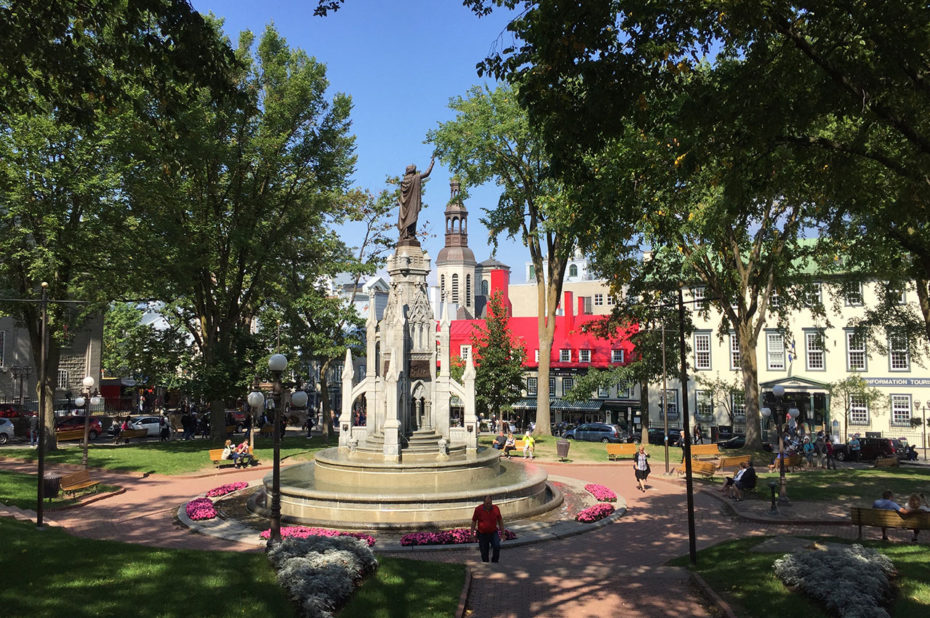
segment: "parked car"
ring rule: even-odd
[[[55,427],[56,431],[70,430],[79,429],[83,430],[84,426],[84,416],[65,416],[56,420]],[[103,432],[100,420],[92,416],[89,421],[88,436],[89,440],[94,440]]]
[[[161,431],[161,416],[143,416],[141,417],[132,417],[130,420],[130,427],[135,430],[144,429],[148,432],[147,436],[159,436]]]
[[[860,460],[868,461],[881,457],[896,457],[900,458],[904,456],[904,451],[903,446],[899,440],[890,438],[859,438],[860,446]],[[847,444],[835,446],[835,456],[838,461],[846,461],[850,456]]]
[[[601,423],[586,423],[565,432],[563,437],[570,440],[573,439],[582,441],[605,442],[617,443],[630,441],[630,436],[620,430],[618,426]]]
[[[743,434],[736,434],[725,440],[720,440],[717,444],[720,449],[734,449],[743,448],[745,445],[746,436]]]
[[[649,427],[648,432],[649,443],[654,444],[661,445],[665,444],[665,433],[663,428],[659,427]],[[675,446],[679,444],[681,433],[681,429],[677,428],[669,428],[668,433],[668,446]]]
[[[0,418],[0,445],[7,444],[14,436],[14,427],[12,422],[7,418]]]

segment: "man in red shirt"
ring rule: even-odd
[[[493,504],[491,496],[486,496],[482,505],[475,508],[472,520],[471,532],[474,536],[477,526],[477,535],[482,562],[488,562],[489,556],[489,549],[493,547],[493,553],[491,557],[491,562],[499,562],[501,540],[504,529],[501,514],[499,508]]]

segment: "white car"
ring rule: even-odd
[[[0,445],[5,444],[14,438],[14,427],[12,422],[6,418],[0,418]]]
[[[130,420],[130,427],[133,429],[146,429],[148,436],[159,436],[161,431],[162,424],[161,423],[162,416],[144,416],[140,417],[132,417]]]

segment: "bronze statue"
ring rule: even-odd
[[[434,164],[432,159],[426,172],[418,173],[415,165],[408,165],[401,183],[401,193],[399,203],[400,207],[397,227],[399,231],[399,241],[416,240],[416,225],[422,204],[422,190],[421,181],[429,176]]]

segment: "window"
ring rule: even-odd
[[[60,389],[65,390],[69,389],[70,384],[68,371],[59,369],[57,377],[57,388]]]
[[[739,370],[741,361],[739,342],[738,338],[735,333],[730,333],[729,337],[730,339],[730,370]]]
[[[780,305],[780,299],[779,295],[777,291],[773,289],[770,296],[769,301],[769,305],[771,309],[778,309]]]
[[[892,425],[909,425],[911,414],[911,395],[891,395],[892,417]]]
[[[767,357],[767,368],[772,371],[785,370],[785,352],[784,339],[781,333],[771,333],[766,333]]]
[[[582,349],[584,350],[580,350],[579,357],[579,362],[584,363],[591,363],[591,350]]]
[[[460,358],[464,361],[468,361],[470,357],[471,353],[471,345],[460,345]]]
[[[457,304],[459,301],[459,279],[458,274],[453,274],[451,280],[451,302]]]
[[[804,290],[804,301],[806,305],[811,307],[819,305],[821,300],[821,286],[820,282],[814,282],[809,288]]]
[[[866,352],[866,338],[864,333],[858,333],[855,331],[846,331],[847,371],[865,371],[867,367],[866,361],[867,357]]]
[[[894,284],[888,283],[886,286],[886,292],[888,300],[898,305],[902,305],[906,304],[906,292],[904,286],[901,284]]]
[[[578,277],[578,269],[577,265],[573,264],[569,266],[569,277],[573,278]]]
[[[534,377],[529,377],[531,378],[527,378],[527,396],[536,396],[538,393],[538,378]]]
[[[710,422],[713,418],[713,403],[710,395],[710,391],[704,390],[696,390],[696,407],[695,409],[698,420],[705,422]]]
[[[702,301],[704,300],[706,292],[705,287],[700,286],[698,287],[692,288],[692,297],[694,301],[694,306],[698,307],[702,305]]]
[[[806,365],[808,370],[815,371],[821,371],[825,370],[825,358],[823,336],[821,332],[814,331],[805,332],[806,354]]]
[[[624,349],[612,349],[611,352],[611,363],[624,363]]]
[[[549,381],[549,393],[552,397],[555,393],[556,386],[556,382],[555,378],[550,378]]]
[[[694,365],[696,370],[711,370],[711,334],[706,332],[700,333],[694,334]]]
[[[906,337],[899,333],[891,332],[888,341],[890,371],[909,371],[909,359],[908,342]]]
[[[528,265],[528,273],[527,280],[531,282],[536,280],[535,271],[535,267],[532,265]]]
[[[608,295],[607,298],[607,305],[610,306],[614,306],[616,303],[616,297],[612,295]]]
[[[866,400],[863,396],[857,395],[852,395],[850,399],[849,420],[850,424],[861,425],[869,425],[869,413]]]
[[[534,359],[535,363],[539,364],[539,350],[537,349],[535,349],[534,354]]]
[[[601,399],[609,398],[609,388],[599,387],[598,386],[597,392],[597,396],[600,400]]]
[[[603,306],[604,304],[604,295],[601,293],[597,293],[593,295],[594,303],[593,301],[594,306]]]
[[[571,349],[560,349],[560,362],[571,362]]]
[[[465,302],[466,306],[470,307],[471,306],[470,302],[472,294],[472,283],[470,274],[466,274],[465,281]]]
[[[583,302],[583,313],[589,315],[593,313],[592,304],[592,297],[581,297]]]
[[[446,280],[444,274],[440,276],[440,297],[442,300],[446,300]]]
[[[665,391],[666,402],[665,403],[667,411],[667,418],[670,420],[678,420],[678,403],[677,401],[678,391],[676,390],[669,389]],[[662,419],[662,405],[663,403],[660,396],[659,407],[660,405],[660,419]]]
[[[843,283],[843,293],[846,306],[861,306],[863,303],[863,298],[862,283],[858,281],[848,281]]]
[[[735,392],[731,394],[731,407],[735,422],[737,419],[741,422],[745,422],[746,413],[745,404],[745,396],[743,392]]]
[[[635,399],[635,389],[633,383],[619,383],[617,386],[617,397],[623,399]]]
[[[563,396],[567,394],[574,387],[574,382],[573,378],[564,377],[566,378],[562,378],[562,392]]]
[[[481,294],[484,296],[488,296],[489,292],[489,284],[487,280],[482,280],[481,283]]]

